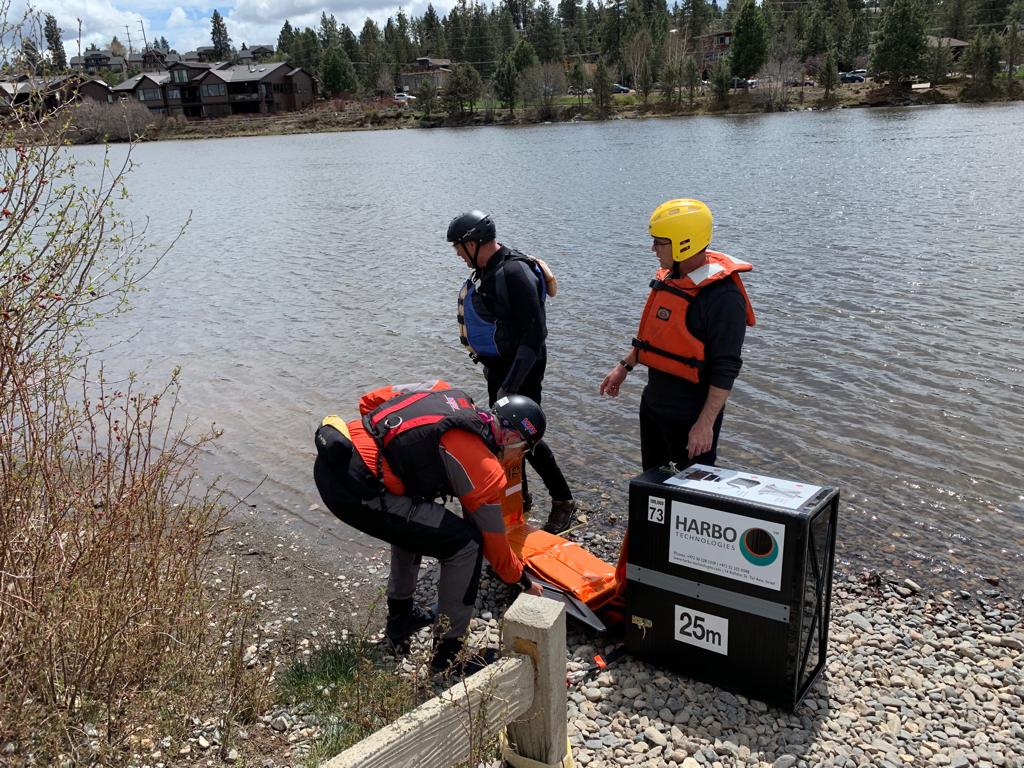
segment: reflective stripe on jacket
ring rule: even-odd
[[[706,264],[683,277],[669,280],[669,270],[659,269],[650,285],[651,289],[641,319],[638,333],[632,344],[637,350],[637,360],[644,365],[677,376],[693,383],[699,383],[705,359],[704,342],[694,336],[687,327],[686,316],[688,307],[701,289],[720,280],[732,279],[740,289],[746,305],[746,320],[748,327],[755,324],[754,313],[739,273],[752,270],[752,265],[722,253],[708,250]]]

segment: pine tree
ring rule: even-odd
[[[487,14],[483,6],[478,5],[474,6],[464,49],[464,59],[473,65],[482,78],[490,78],[496,68],[494,43]]]
[[[938,44],[930,46],[925,57],[925,62],[927,69],[927,74],[932,87],[934,87],[945,82],[952,60],[949,46],[940,42]]]
[[[519,73],[517,69],[511,52],[507,52],[501,57],[494,75],[493,82],[496,96],[500,102],[508,108],[510,116],[514,116],[519,84]]]
[[[30,39],[25,39],[22,44],[22,54],[23,66],[28,73],[35,74],[39,72],[41,66],[42,60],[36,43]]]
[[[64,71],[67,67],[67,62],[65,50],[61,36],[61,30],[58,26],[55,17],[51,14],[47,13],[45,17],[44,34],[50,54],[50,61],[53,68],[58,71]]]
[[[717,103],[721,106],[727,106],[732,77],[728,58],[722,57],[716,63],[712,70],[712,85]]]
[[[229,35],[223,18],[217,9],[214,9],[211,18],[211,39],[214,57],[218,60],[227,60],[231,55],[231,39]]]
[[[284,56],[287,56],[292,53],[295,40],[295,34],[290,22],[286,19],[279,34],[277,45],[278,53]]]
[[[1007,29],[1006,42],[1007,80],[1007,94],[1013,95],[1017,87],[1015,80],[1016,70],[1021,58],[1022,48],[1021,22],[1011,16],[1010,22]]]
[[[530,29],[530,38],[537,52],[540,62],[559,61],[563,58],[564,47],[561,30],[557,23],[554,10],[549,0],[541,0]]]
[[[444,25],[449,58],[454,61],[464,61],[463,51],[466,39],[466,21],[456,5],[445,18]]]
[[[161,36],[158,42],[158,47],[162,50],[166,52],[170,52],[170,45],[168,41],[165,37]]]
[[[945,31],[947,36],[957,39],[963,40],[967,38],[968,34],[968,10],[967,0],[952,0],[946,5],[945,22]]]
[[[326,51],[340,44],[340,37],[337,22],[333,14],[329,18],[324,10],[321,16],[319,28],[317,32],[319,44]]]
[[[682,74],[682,82],[688,93],[688,103],[691,110],[693,109],[695,101],[695,92],[700,80],[698,68],[696,61],[692,56],[687,56],[683,63]]]
[[[340,94],[342,90],[342,66],[338,48],[332,47],[325,52],[322,61],[321,80],[323,92],[326,97],[334,97]]]
[[[993,32],[986,34],[979,30],[971,41],[964,55],[966,65],[973,78],[971,90],[986,92],[993,88],[995,76],[999,72],[1002,49],[1001,39],[997,33]]]
[[[745,0],[737,13],[731,46],[731,70],[737,77],[744,78],[752,77],[763,67],[767,60],[767,32],[764,18],[760,9],[752,0]]]
[[[838,56],[835,48],[830,48],[820,69],[818,75],[818,82],[824,91],[825,100],[830,99],[838,83]]]
[[[925,32],[925,15],[918,0],[893,0],[892,5],[884,12],[877,38],[877,43],[872,55],[872,67],[875,73],[875,79],[884,78],[894,84],[899,84],[917,72],[926,47]]]
[[[444,57],[447,51],[445,44],[443,28],[440,20],[432,4],[429,3],[421,21],[421,34],[420,45],[425,56],[438,58]]]
[[[599,111],[605,112],[610,108],[611,102],[611,90],[612,82],[609,70],[603,58],[598,60],[592,82],[593,98],[593,102]]]
[[[519,38],[518,33],[515,27],[512,15],[507,6],[503,5],[498,12],[495,22],[495,28],[496,50],[499,56],[511,51],[515,46]]]

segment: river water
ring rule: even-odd
[[[155,384],[183,365],[183,408],[201,424],[214,422],[224,430],[203,471],[273,525],[301,529],[311,543],[338,549],[340,562],[353,534],[323,511],[311,478],[313,430],[326,412],[354,416],[357,394],[379,384],[442,376],[484,398],[482,377],[459,347],[454,304],[466,269],[443,240],[447,220],[474,206],[494,213],[500,240],[547,259],[559,277],[560,294],[549,303],[549,365],[544,390],[552,445],[584,501],[604,501],[624,521],[628,481],[639,467],[638,404],[645,374],[634,372],[617,401],[597,396],[601,377],[628,349],[655,265],[645,227],[650,210],[672,196],[706,199],[716,216],[714,246],[756,265],[746,282],[759,319],[745,346],[743,371],[729,402],[720,451],[721,464],[841,488],[840,568],[886,567],[930,584],[984,586],[976,577],[997,575],[1005,588],[1020,589],[1024,544],[1024,372],[1022,202],[1024,104],[961,106],[450,130],[368,132],[157,143],[137,147],[124,213],[137,223],[149,218],[149,240],[163,245],[191,214],[188,231],[152,275],[130,315],[96,330],[102,341],[123,340],[102,353],[110,373],[131,367]],[[83,160],[100,158],[99,147],[76,149]]]

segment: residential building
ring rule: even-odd
[[[732,31],[719,31],[693,38],[687,46],[687,53],[695,58],[703,79],[708,79],[710,71],[720,60],[728,58],[730,54]]]
[[[124,57],[114,55],[111,51],[106,49],[97,50],[87,50],[80,56],[72,56],[69,61],[69,67],[73,70],[94,74],[104,71],[123,73],[127,71],[128,65]]]
[[[115,94],[122,98],[136,98],[154,112],[191,118],[220,117],[239,114],[295,111],[309,106],[315,98],[315,80],[309,73],[286,62],[262,64],[236,64],[182,61],[174,63],[164,72],[146,72],[131,78],[114,87]]]
[[[443,88],[451,74],[451,60],[438,58],[420,57],[413,62],[403,67],[400,72],[400,78],[404,91],[413,92],[419,88],[423,80],[430,80],[437,89]]]
[[[969,43],[955,38],[947,37],[938,37],[930,35],[926,35],[926,43],[928,47],[945,47],[949,49],[952,61],[959,61],[964,51],[969,47]]]
[[[240,63],[254,63],[264,61],[273,56],[275,52],[274,46],[270,45],[254,45],[248,46],[242,50],[238,51],[237,58]]]
[[[111,103],[113,99],[111,87],[99,78],[84,79],[78,75],[65,74],[50,76],[30,76],[25,74],[0,80],[0,114],[8,114],[13,107],[20,107],[34,100],[34,110],[40,112],[54,109],[70,101],[89,99],[103,103]]]

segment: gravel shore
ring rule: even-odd
[[[1024,634],[1019,601],[986,584],[972,591],[925,592],[907,575],[835,573],[826,670],[794,715],[625,656],[601,671],[592,657],[610,652],[617,643],[568,622],[569,733],[576,765],[597,768],[616,766],[684,767],[773,766],[777,768],[827,766],[1009,766],[1024,766]],[[255,579],[252,594],[274,618],[262,627],[260,643],[249,647],[250,662],[308,654],[342,635],[341,627],[366,626],[372,634],[383,626],[382,594],[387,578],[388,553],[381,547],[347,559],[344,572],[329,573],[294,535],[254,550],[252,530],[231,545],[240,561],[256,556],[247,568]],[[267,713],[254,728],[268,737],[246,763],[267,767],[302,763],[320,729],[300,706]],[[499,619],[514,592],[489,575],[482,581],[477,616],[471,624],[471,645],[498,645]],[[575,539],[612,562],[620,544],[615,534],[580,532]],[[437,564],[427,560],[420,581],[420,600],[430,603],[436,594]],[[423,630],[412,652],[424,654],[430,634]]]

